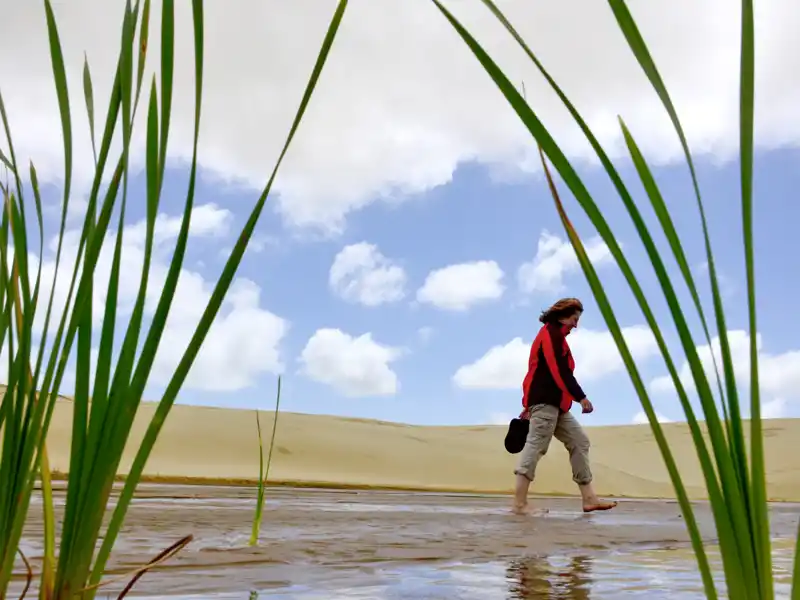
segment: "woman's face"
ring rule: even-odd
[[[562,324],[571,328],[577,328],[582,312],[577,311],[570,316],[560,320]]]

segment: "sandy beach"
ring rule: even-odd
[[[502,445],[506,426],[426,427],[339,417],[280,412],[270,475],[270,482],[303,485],[492,493],[508,493],[513,485],[513,470],[517,457],[507,454]],[[257,479],[259,459],[255,411],[175,405],[145,470],[151,480],[176,483],[252,483]],[[674,498],[672,486],[648,424],[606,427],[589,427],[596,488],[602,495],[633,498]],[[769,499],[800,502],[800,458],[793,450],[794,442],[800,435],[800,420],[764,420],[764,429]],[[693,498],[705,499],[705,488],[688,428],[679,422],[663,425],[689,493]],[[546,457],[541,461],[532,493],[548,495],[572,495],[576,492],[563,446],[554,440]],[[72,410],[67,399],[58,401],[48,439],[52,469],[67,472]],[[120,470],[125,473],[156,406],[145,402],[139,411]],[[274,412],[259,413],[265,441],[269,442]]]

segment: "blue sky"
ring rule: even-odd
[[[579,296],[587,306],[579,331],[570,336],[580,381],[598,410],[580,418],[586,424],[632,423],[641,407],[563,234],[528,132],[431,3],[352,4],[330,59],[220,316],[179,398],[184,403],[270,409],[279,372],[284,376],[282,409],[429,424],[501,423],[518,413],[528,345],[536,332],[538,312],[562,295]],[[256,0],[243,0],[239,12],[208,5],[199,181],[188,253],[166,333],[146,397],[156,401],[187,344],[222,265],[280,150],[334,5],[329,0],[316,0],[314,11],[291,2],[271,7],[267,18]],[[701,4],[679,0],[638,6],[634,14],[673,95],[695,156],[723,289],[737,372],[747,375],[746,309],[738,164],[738,14],[720,0]],[[618,165],[649,224],[658,227],[620,139],[617,115],[622,114],[652,166],[675,221],[707,308],[711,308],[697,208],[675,133],[603,3],[539,4],[510,0],[504,8],[582,113]],[[761,5],[757,13],[755,223],[764,414],[800,417],[800,330],[791,312],[796,282],[798,162],[800,87],[790,77],[800,45],[792,27],[800,7]],[[56,233],[62,176],[60,126],[41,7],[27,3],[14,8],[0,29],[0,75],[20,161],[34,160],[45,189],[48,240]],[[525,81],[527,96],[584,178],[644,288],[680,368],[683,355],[649,260],[616,193],[557,99],[480,2],[451,5],[514,81]],[[93,169],[80,81],[85,55],[92,68],[96,106],[105,106],[113,74],[121,7],[95,0],[78,0],[57,8],[73,110],[75,165],[71,231],[74,236]],[[162,285],[185,196],[193,114],[192,45],[186,6],[179,6],[172,128],[148,315]],[[666,420],[683,417],[660,356],[624,280],[576,202],[561,185],[572,218],[588,245],[660,415]],[[124,249],[122,322],[135,292],[141,263],[144,174],[133,178]],[[705,343],[671,256],[665,257],[700,346]],[[144,112],[134,125],[133,162],[142,166]],[[149,44],[145,82],[160,64],[158,42]],[[107,276],[112,241],[109,237],[97,276]],[[4,59],[13,50],[26,56],[24,64]],[[44,253],[45,276],[52,267],[52,248]],[[303,23],[303,41],[286,23]]]
[[[273,209],[266,210],[257,230],[257,241],[268,236],[269,242],[246,255],[238,275],[254,280],[262,290],[260,306],[291,323],[278,345],[284,371],[283,410],[365,417],[423,424],[481,423],[499,421],[519,410],[521,378],[513,389],[460,389],[452,379],[460,366],[475,362],[491,348],[520,337],[529,344],[538,327],[537,312],[562,295],[582,297],[587,307],[580,328],[602,331],[606,328],[580,270],[565,271],[563,291],[522,293],[515,278],[518,266],[534,257],[543,230],[565,239],[544,181],[538,174],[510,182],[497,181],[487,169],[475,164],[460,166],[450,183],[394,203],[377,202],[349,217],[343,233],[323,239],[286,226]],[[758,304],[764,350],[775,355],[797,349],[798,326],[789,313],[795,285],[789,258],[798,242],[793,235],[799,211],[790,193],[798,185],[797,150],[761,152],[755,161]],[[400,383],[397,394],[350,396],[303,373],[298,358],[311,336],[320,328],[335,328],[355,337],[369,332],[378,344],[404,349],[390,365]],[[737,164],[714,165],[700,159],[699,174],[724,291],[729,329],[747,329]],[[345,246],[367,241],[407,272],[406,297],[375,307],[341,299],[331,288],[328,275],[336,254]],[[444,310],[416,302],[414,295],[432,269],[479,260],[495,260],[504,272],[502,296],[461,311]],[[581,172],[637,273],[670,342],[675,342],[674,330],[648,260],[620,201],[599,169],[585,166]],[[196,204],[214,203],[232,212],[231,228],[217,239],[192,239],[186,264],[212,282],[222,266],[222,257],[241,227],[257,195],[201,177]],[[708,283],[701,266],[705,259],[696,208],[685,167],[673,166],[655,170],[709,309]],[[598,409],[589,417],[579,417],[587,424],[629,423],[640,408],[626,373],[617,367],[583,385]],[[233,391],[184,389],[180,402],[266,409],[274,403],[275,373],[263,372],[253,378],[252,385]],[[645,323],[615,264],[603,263],[598,267],[621,324],[629,327]],[[172,168],[167,179],[162,213],[179,216],[187,173]],[[581,235],[589,239],[595,232],[562,184],[561,190]],[[630,165],[622,163],[622,173],[649,222],[655,223]],[[683,416],[672,393],[653,394],[659,412],[671,420]],[[646,383],[666,373],[660,356],[649,355],[638,363]],[[580,369],[593,347],[575,355]],[[797,416],[796,404],[789,402],[781,414]],[[148,390],[156,400],[160,386]],[[787,388],[786,398],[797,392]]]

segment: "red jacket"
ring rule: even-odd
[[[531,345],[528,370],[522,385],[523,393],[522,404],[526,409],[538,404],[547,404],[555,406],[564,412],[569,411],[573,401],[582,401],[586,396],[573,375],[575,363],[566,338],[571,328],[556,324],[547,324],[542,327]]]

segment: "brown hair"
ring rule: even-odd
[[[539,321],[544,324],[553,323],[557,322],[561,319],[569,317],[577,312],[583,312],[583,304],[576,298],[564,298],[559,300],[546,310],[540,314]]]

